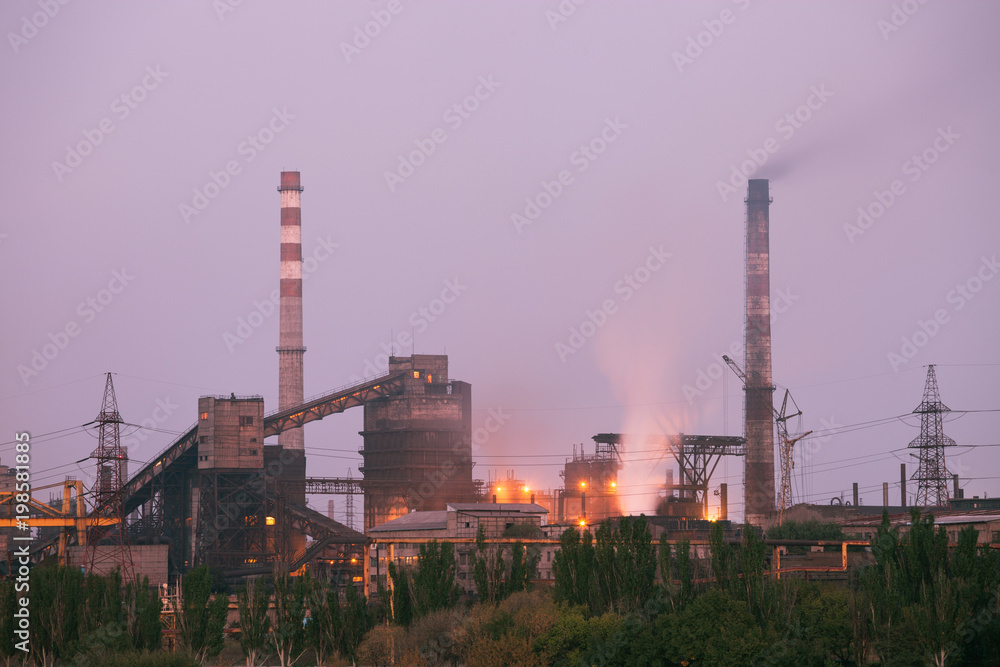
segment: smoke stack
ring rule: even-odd
[[[305,350],[303,343],[301,222],[300,198],[302,190],[299,172],[282,172],[279,188],[281,205],[280,228],[280,328],[278,352],[279,358],[279,409],[283,410],[301,404],[304,398],[303,379],[303,358]],[[304,451],[304,434],[300,427],[279,433],[278,444],[286,450]]]
[[[907,506],[906,497],[906,467],[905,463],[900,463],[901,497],[901,507],[905,508]]]
[[[746,204],[746,236],[745,409],[746,460],[745,467],[745,505],[747,523],[762,525],[768,515],[775,511],[773,391],[771,356],[769,267],[769,181],[765,179],[750,179],[748,185]]]

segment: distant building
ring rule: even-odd
[[[368,576],[369,594],[377,592],[379,585],[388,586],[387,578],[388,564],[390,560],[400,567],[413,567],[419,562],[420,545],[433,540],[455,542],[456,581],[467,593],[475,592],[472,570],[472,555],[475,551],[475,540],[481,526],[488,541],[503,538],[531,540],[546,537],[546,517],[548,510],[540,505],[531,503],[449,503],[444,510],[415,511],[370,529],[366,533],[373,541],[369,549]],[[551,572],[551,552],[557,545],[537,545],[541,559],[539,563],[540,575],[545,563]]]

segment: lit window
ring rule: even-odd
[[[432,381],[432,375],[428,374],[426,379],[428,383],[431,383]]]
[[[208,416],[208,412],[202,412],[200,415],[200,419],[203,420],[207,420]]]
[[[266,516],[266,525],[271,526],[275,525],[276,521],[274,517],[270,516]]]
[[[415,379],[419,379],[420,377],[420,372],[418,371],[413,371],[413,378]]]

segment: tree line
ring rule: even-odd
[[[281,573],[249,580],[236,594],[238,642],[245,664],[486,665],[816,665],[1000,665],[1000,565],[996,551],[979,545],[977,531],[965,527],[953,546],[933,517],[914,510],[906,533],[891,525],[886,514],[870,545],[869,564],[856,568],[845,582],[812,582],[772,576],[764,536],[747,526],[738,542],[724,540],[722,524],[714,524],[705,554],[693,551],[688,540],[654,542],[646,517],[627,517],[589,529],[569,528],[562,533],[553,564],[553,585],[537,586],[538,548],[523,543],[490,541],[480,530],[470,561],[474,593],[465,596],[458,584],[455,546],[447,541],[424,543],[412,568],[389,563],[390,590],[380,589],[376,605],[351,586],[344,590],[306,574],[294,577]],[[160,600],[144,582],[123,582],[116,572],[106,578],[67,568],[41,566],[32,570],[32,656],[37,664],[187,666],[216,661],[224,646],[230,603],[206,567],[195,568],[182,579],[182,598],[176,611],[180,653],[161,654]],[[14,582],[0,582],[0,654],[18,660],[13,644]],[[804,539],[837,539],[834,526],[787,524],[774,533]]]

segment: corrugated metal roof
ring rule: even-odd
[[[439,530],[447,528],[447,511],[443,510],[436,511],[416,511],[372,528],[367,532],[385,532],[405,530]]]
[[[449,511],[472,512],[495,512],[543,514],[547,514],[548,510],[543,506],[533,503],[449,503],[447,506]]]

